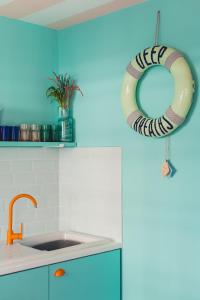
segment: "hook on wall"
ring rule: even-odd
[[[157,20],[156,24],[155,39],[155,45],[158,45],[159,36],[160,26],[160,11],[157,11]]]

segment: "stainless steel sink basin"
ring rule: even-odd
[[[58,239],[60,240],[55,240],[47,242],[34,245],[30,246],[33,248],[38,250],[47,251],[51,251],[55,250],[69,247],[81,244],[82,243],[74,240],[62,239]]]

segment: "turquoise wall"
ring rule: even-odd
[[[198,133],[200,129],[198,91],[186,125],[171,137],[171,159],[177,169],[175,177],[171,179],[162,178],[160,169],[164,156],[164,140],[148,139],[132,132],[125,123],[120,105],[120,88],[125,68],[132,57],[142,49],[154,43],[155,15],[157,9],[161,9],[161,23],[160,42],[183,51],[190,63],[197,81],[200,74],[199,41],[200,24],[199,19],[200,3],[195,0],[175,0],[171,1],[149,0],[144,3],[58,32],[22,22],[0,18],[1,45],[0,50],[0,106],[4,107],[3,123],[30,122],[51,122],[56,117],[56,106],[48,104],[44,92],[49,84],[47,78],[51,72],[59,66],[60,72],[68,72],[76,78],[84,93],[83,98],[77,93],[74,103],[74,114],[76,121],[78,146],[120,146],[123,150],[123,222],[124,240],[123,263],[123,290],[124,300],[199,300],[200,290],[200,261],[199,257],[200,243],[199,235],[200,221],[199,213],[200,209],[198,169],[200,162],[200,144],[198,140]],[[173,93],[173,81],[169,73],[161,67],[156,67],[148,72],[141,83],[138,98],[143,108],[153,117],[159,115],[169,106]]]
[[[177,169],[176,175],[173,179],[162,178],[160,170],[164,157],[164,140],[150,139],[136,134],[129,129],[123,117],[120,105],[120,88],[125,68],[132,57],[143,48],[153,44],[154,40],[155,16],[157,9],[161,9],[161,23],[160,42],[175,47],[183,52],[189,60],[197,81],[200,74],[200,44],[199,40],[200,24],[199,20],[200,2],[195,0],[175,0],[171,1],[151,0],[141,4],[58,32],[59,54],[59,67],[61,72],[68,72],[76,78],[84,93],[83,99],[77,94],[75,99],[74,112],[77,123],[77,139],[79,146],[120,146],[123,150],[123,222],[124,240],[123,263],[123,288],[124,300],[199,300],[200,290],[200,240],[199,236],[200,222],[199,180],[200,150],[199,134],[200,128],[200,107],[197,94],[196,100],[186,126],[174,134],[171,139],[171,159]],[[173,81],[169,73],[160,67],[155,67],[145,76],[138,96],[143,107],[152,116],[158,115],[166,109],[172,99],[173,91]]]
[[[56,31],[22,22],[10,20],[6,18],[0,17],[0,35],[1,39],[0,54],[0,107],[4,107],[3,115],[0,115],[0,122],[12,124],[24,122],[50,122],[54,121],[56,114],[56,105],[50,105],[45,95],[45,91],[49,85],[48,78],[52,72],[52,71],[57,69],[58,54],[57,49],[57,35]]]

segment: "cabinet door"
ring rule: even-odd
[[[77,259],[62,263],[55,264],[50,266],[49,292],[49,300],[120,300],[121,296],[121,271],[120,250],[113,251],[100,254]],[[56,277],[54,274],[59,270],[56,274],[61,276]],[[64,270],[64,276],[62,270]]]
[[[3,300],[48,300],[48,267],[41,267],[43,268],[31,269],[33,270],[24,271],[4,276],[0,276],[0,299]]]

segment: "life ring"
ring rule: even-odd
[[[145,49],[136,56],[134,60],[130,62],[126,70],[122,86],[122,91],[121,95],[122,107],[129,126],[142,135],[150,137],[160,137],[168,135],[184,122],[192,103],[192,97],[194,90],[194,83],[189,65],[180,53],[175,49],[163,45],[159,46],[155,46]],[[162,65],[170,70],[175,82],[175,93],[172,103],[165,113],[160,118],[151,118],[144,115],[138,108],[136,98],[136,89],[138,81],[144,72],[149,68],[156,65]]]

